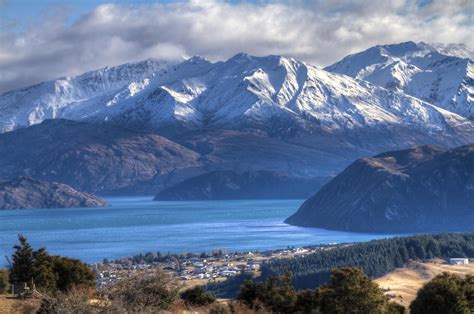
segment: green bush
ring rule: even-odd
[[[474,313],[474,276],[470,275],[465,277],[464,279],[457,275],[448,273],[443,273],[434,278],[419,290],[415,299],[410,306],[411,313],[416,314],[428,313],[433,314],[445,314],[454,313],[465,314]]]
[[[388,311],[388,301],[382,291],[377,284],[371,281],[361,270],[354,268],[341,268],[332,270],[331,280],[329,284],[320,287],[317,291],[316,298],[321,312],[326,313],[363,313],[367,314],[374,313],[374,314],[385,313]]]
[[[200,286],[196,286],[192,288],[190,288],[181,293],[181,297],[184,301],[187,306],[204,306],[212,303],[216,300],[215,296],[210,293],[206,291]]]

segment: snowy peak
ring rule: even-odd
[[[168,67],[166,62],[152,59],[148,60],[95,70],[73,77],[65,77],[52,81],[48,81],[25,88],[4,93],[0,97],[0,130],[4,132],[20,127],[27,126],[42,122],[46,119],[62,118],[62,111],[69,109],[94,98],[100,98],[114,90],[118,90],[152,75]]]
[[[474,67],[472,59],[473,53],[466,45],[444,44],[434,44],[407,42],[398,44],[375,46],[362,52],[350,55],[338,62],[325,68],[329,71],[347,75],[357,79],[366,80],[374,84],[411,95],[453,112],[457,113],[470,119],[474,119]]]
[[[408,43],[405,47],[380,46],[368,50],[380,63],[365,66],[368,75],[395,78],[402,83],[394,91],[343,75],[333,73],[294,59],[281,56],[257,57],[242,53],[222,62],[212,63],[200,57],[194,57],[178,64],[172,64],[151,60],[88,72],[80,76],[60,79],[0,95],[0,127],[2,132],[38,123],[46,119],[62,118],[79,121],[105,122],[140,130],[177,133],[208,128],[241,130],[256,129],[274,134],[291,133],[295,131],[347,134],[351,132],[379,132],[402,128],[431,137],[455,137],[459,134],[471,140],[474,133],[474,123],[458,115],[433,106],[416,98],[400,93],[421,70],[421,66],[405,62],[402,57],[407,50],[414,59],[419,58],[419,49]],[[371,66],[378,69],[370,72]],[[387,80],[387,87],[393,81]]]

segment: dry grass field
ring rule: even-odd
[[[418,290],[427,282],[437,275],[443,272],[447,272],[459,274],[459,275],[474,274],[474,264],[462,265],[449,265],[441,260],[436,260],[430,263],[410,262],[406,267],[398,269],[375,280],[382,289],[387,289],[386,294],[392,296],[392,300],[405,306],[407,308],[416,296]]]
[[[35,313],[39,306],[39,300],[35,299],[20,300],[16,299],[11,296],[4,295],[0,295],[0,314],[14,314]]]

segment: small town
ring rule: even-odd
[[[221,281],[244,272],[258,274],[262,264],[269,261],[282,258],[302,257],[319,251],[332,249],[336,247],[348,246],[352,244],[326,244],[317,246],[303,247],[299,248],[289,247],[285,249],[269,250],[261,252],[253,251],[228,253],[223,250],[216,250],[209,254],[204,253],[198,254],[172,254],[162,255],[158,253],[150,253],[121,259],[113,261],[104,260],[104,262],[91,265],[97,276],[97,286],[99,290],[104,289],[113,284],[122,278],[126,277],[138,272],[145,272],[160,268],[173,275],[186,287]]]

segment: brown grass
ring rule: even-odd
[[[388,295],[394,295],[397,297],[392,300],[407,307],[415,298],[418,290],[427,282],[437,275],[443,272],[448,272],[461,275],[474,274],[474,264],[462,265],[448,265],[439,260],[434,261],[429,263],[411,262],[403,268],[399,268],[388,274],[375,280],[382,289],[390,289],[384,294]]]
[[[0,295],[0,314],[12,314],[35,313],[40,305],[40,300],[36,299],[31,299],[21,300],[9,295]]]

